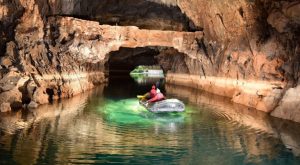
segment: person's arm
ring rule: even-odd
[[[152,103],[156,101],[157,100],[157,96],[154,97],[149,100],[147,101],[151,103]]]

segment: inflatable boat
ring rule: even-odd
[[[183,112],[185,110],[185,106],[183,102],[177,99],[168,99],[160,101],[153,103],[148,103],[145,101],[141,101],[140,99],[139,103],[143,106],[149,111],[155,113],[159,113],[176,112]]]

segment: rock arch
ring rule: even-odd
[[[96,62],[104,60],[109,53],[113,51],[117,51],[120,47],[131,48],[153,46],[172,47],[183,53],[187,54],[192,58],[196,58],[198,51],[197,41],[202,39],[203,35],[202,31],[192,32],[164,31],[158,30],[150,30],[140,29],[134,26],[121,26],[99,25],[99,22],[86,21],[70,17],[52,17],[50,20],[50,27],[59,27],[50,33],[59,33],[59,37],[55,40],[63,45],[69,44],[68,51],[82,60],[90,60]]]

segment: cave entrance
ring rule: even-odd
[[[145,77],[131,77],[129,73],[137,67],[142,65],[147,66],[160,66],[157,59],[159,55],[162,48],[156,47],[147,47],[129,48],[125,48],[121,47],[118,51],[112,52],[109,54],[107,63],[106,64],[106,69],[109,81],[108,86],[105,88],[104,93],[107,97],[115,99],[119,99],[132,98],[136,97],[136,95],[145,93],[148,91],[152,84],[157,84],[160,89],[164,90],[164,78],[145,79]]]
[[[150,90],[153,84],[157,85],[162,92],[165,93],[165,79],[160,77],[156,77],[138,80],[130,76],[130,72],[138,66],[144,65],[145,66],[156,66],[160,67],[163,71],[164,75],[171,72],[176,73],[188,73],[189,69],[187,66],[185,61],[188,55],[179,52],[175,49],[170,47],[158,47],[148,47],[126,48],[121,48],[117,51],[111,52],[107,57],[107,61],[105,65],[106,71],[109,81],[108,86],[105,88],[104,93],[107,97],[116,99],[117,98],[132,98],[139,94],[143,94]]]
[[[142,65],[147,66],[153,66],[155,65],[160,66],[156,57],[160,54],[160,52],[159,48],[155,47],[139,47],[137,48],[120,48],[120,50],[113,52],[110,53],[108,62],[107,62],[106,66],[106,70],[108,70],[109,75],[109,79],[118,76],[128,76],[130,72],[136,68],[137,67]]]

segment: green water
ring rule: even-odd
[[[186,102],[186,112],[169,114],[152,114],[139,105],[134,96],[147,91],[151,85],[146,83],[139,84],[128,78],[115,79],[106,87],[102,86],[94,90],[67,100],[43,106],[33,111],[21,111],[9,114],[3,114],[0,118],[0,164],[104,164],[108,163],[121,164],[222,164],[226,165],[257,164],[276,164],[280,165],[289,164],[293,165],[300,164],[300,145],[299,124],[272,118],[265,114],[236,104],[232,104],[229,100],[188,88],[172,85],[160,86],[168,97],[176,97]]]

